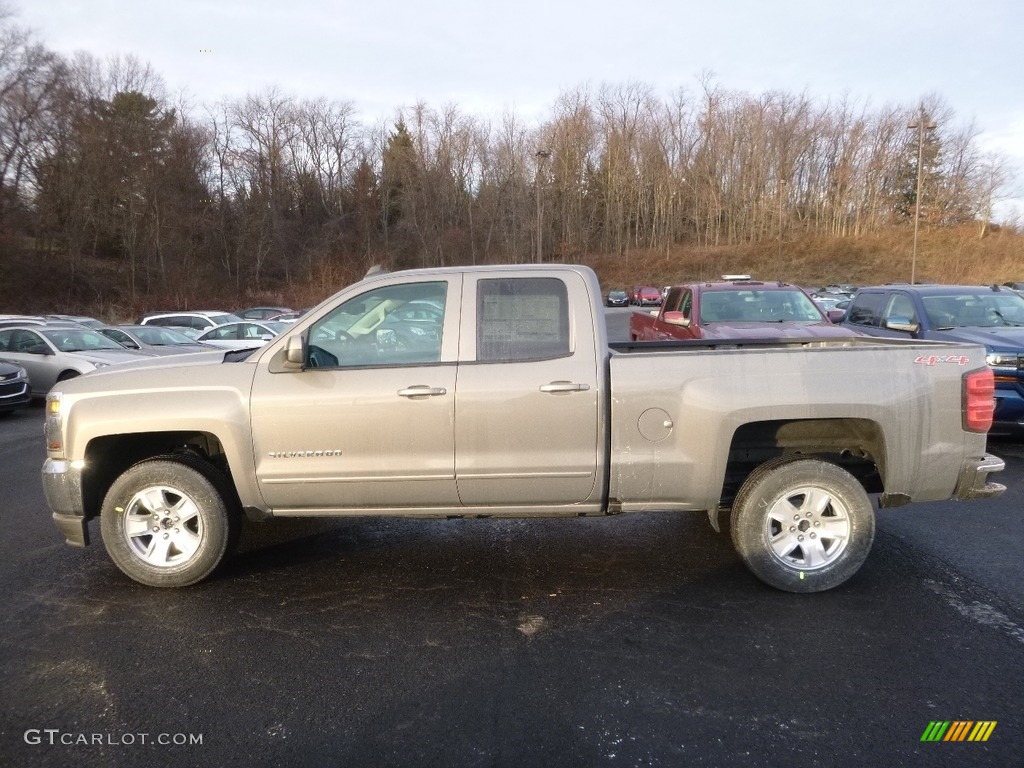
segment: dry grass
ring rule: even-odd
[[[749,274],[760,280],[780,280],[807,286],[841,283],[860,285],[910,281],[913,245],[912,232],[902,230],[888,235],[846,239],[811,237],[784,242],[781,255],[777,241],[749,245],[711,248],[685,248],[670,252],[635,251],[619,257],[597,257],[586,262],[596,269],[605,287],[626,287],[639,283],[660,286],[686,282],[715,279],[726,273]],[[916,282],[983,284],[1013,280],[1024,281],[1024,237],[1001,231],[979,239],[977,227],[921,233],[916,264]]]
[[[362,262],[322,259],[305,278],[259,290],[247,289],[237,292],[199,274],[184,275],[165,291],[132,297],[125,288],[125,276],[117,264],[103,260],[82,260],[73,271],[53,256],[42,257],[31,251],[18,252],[8,246],[0,254],[0,313],[39,313],[56,312],[89,314],[113,322],[129,321],[145,311],[157,309],[232,309],[255,305],[312,306],[361,277],[366,270]],[[681,247],[670,252],[632,251],[620,256],[589,256],[577,260],[595,268],[605,289],[643,284],[658,286],[717,278],[723,273],[744,273],[762,280],[781,280],[805,286],[842,283],[861,285],[910,280],[913,231],[905,227],[883,235],[857,238],[810,237],[784,241],[781,256],[777,240],[732,247]],[[996,230],[981,239],[977,226],[958,229],[922,230],[918,248],[916,279],[920,282],[985,284],[1024,280],[1024,237],[1009,230]]]

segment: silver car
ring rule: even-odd
[[[198,337],[197,341],[207,344],[211,344],[222,348],[235,350],[259,347],[276,337],[283,330],[291,326],[287,323],[272,321],[246,321],[227,323],[208,330]]]
[[[150,356],[128,350],[94,330],[69,324],[64,326],[53,325],[0,328],[0,357],[20,365],[28,372],[30,387],[33,396],[43,397],[57,381],[62,381],[109,365],[140,360]]]
[[[126,348],[159,356],[208,351],[219,351],[217,347],[196,341],[177,328],[145,325],[121,325],[98,328],[99,332]]]

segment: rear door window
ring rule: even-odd
[[[503,278],[481,280],[478,285],[477,328],[477,360],[484,362],[511,362],[552,359],[571,355],[567,288],[561,280],[553,278]]]

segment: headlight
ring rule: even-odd
[[[109,366],[110,364],[111,363],[103,362],[94,362],[93,364],[96,369],[104,368]]]
[[[48,454],[52,458],[63,458],[62,413],[62,392],[49,391],[46,400],[46,418],[44,424],[44,432]]]
[[[987,364],[992,367],[1011,368],[1017,368],[1019,364],[1020,355],[1007,353],[989,353],[986,357]]]

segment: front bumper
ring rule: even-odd
[[[1002,376],[997,372],[995,383],[995,406],[993,427],[989,430],[990,434],[1020,435],[1024,431],[1024,387],[1019,380],[1008,381],[1006,376]]]
[[[12,411],[18,408],[26,406],[31,402],[31,393],[27,381],[17,381],[15,382],[0,384],[0,412]]]
[[[1001,471],[1005,468],[1005,462],[998,457],[991,454],[986,454],[982,457],[964,460],[953,497],[960,500],[991,498],[1001,495],[1006,489],[1004,485],[988,481],[988,474]]]
[[[46,459],[42,469],[42,481],[44,493],[48,505],[53,512],[53,519],[58,529],[65,537],[69,545],[81,547],[86,546],[89,542],[87,523],[84,513],[82,490],[82,469],[65,460]]]

